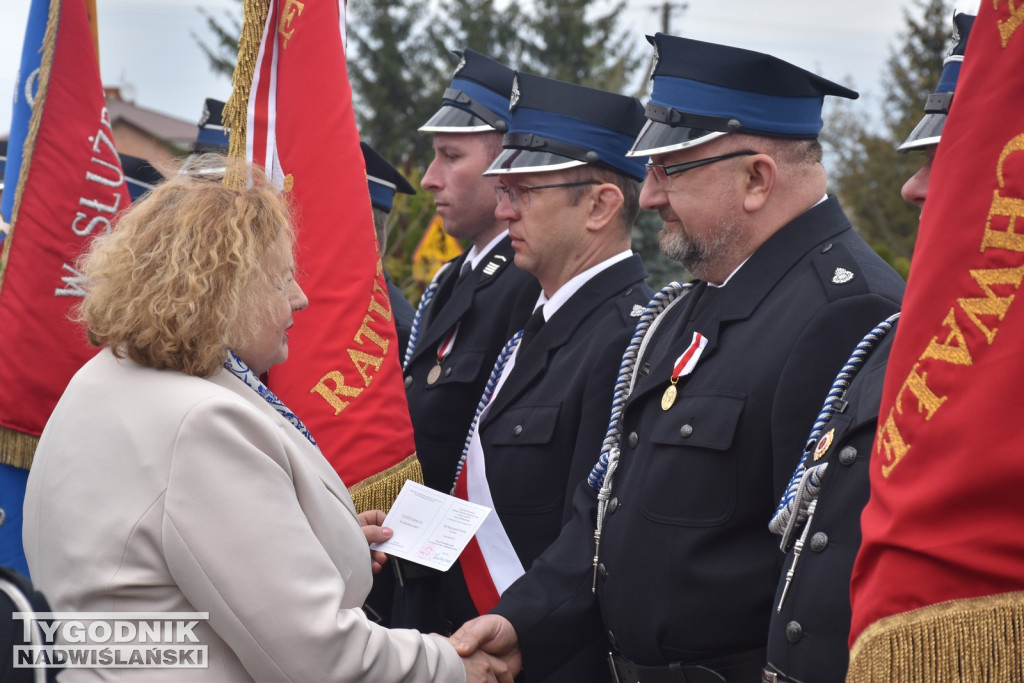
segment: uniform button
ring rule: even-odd
[[[451,367],[447,367],[445,370],[445,375],[446,377],[451,375],[453,370],[453,368]]]
[[[634,448],[638,445],[639,439],[639,435],[635,432],[631,432],[628,437],[628,442],[629,446]]]
[[[606,579],[608,574],[606,567],[602,562],[598,566],[598,574],[601,579]]]
[[[811,537],[810,546],[813,552],[821,552],[827,547],[829,539],[825,532],[817,532]]]
[[[693,432],[693,427],[688,424],[684,424],[680,429],[680,435],[685,438],[690,436]]]
[[[833,245],[831,242],[827,244],[821,249],[821,253],[827,253],[832,249]]]
[[[791,621],[786,625],[785,632],[787,640],[791,643],[796,643],[802,639],[802,627],[797,621]]]
[[[616,638],[614,634],[611,630],[607,630],[607,637],[609,642],[613,647],[617,648],[617,642]]]
[[[848,466],[854,463],[857,457],[857,451],[855,447],[851,446],[847,446],[842,448],[839,455],[839,460],[841,464]]]
[[[617,498],[618,497],[614,497],[609,500],[608,505],[606,510],[607,514],[613,514],[619,507],[619,502]]]
[[[512,431],[515,436],[519,436],[523,432],[523,428],[522,425],[515,425]]]
[[[405,388],[409,388],[412,384],[413,383],[413,379],[411,375],[404,377],[404,382]]]

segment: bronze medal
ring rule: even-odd
[[[675,384],[670,384],[663,394],[661,401],[661,407],[663,411],[669,410],[675,402],[677,395],[677,390]]]
[[[441,375],[442,370],[440,362],[433,367],[429,370],[427,377],[427,384],[432,385],[437,382]]]

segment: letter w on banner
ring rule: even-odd
[[[83,294],[74,261],[93,236],[109,231],[115,214],[129,203],[129,195],[113,140],[85,0],[32,0],[14,103],[2,211],[10,227],[0,255],[0,347],[5,355],[0,370],[0,506],[7,510],[7,523],[0,527],[1,561],[9,557],[8,551],[20,555],[20,501],[24,493],[24,470],[30,466],[39,434],[72,375],[95,353],[79,326],[68,320],[68,312]]]
[[[288,361],[270,371],[267,385],[303,420],[350,491],[358,509],[389,508],[407,478],[422,482],[422,473],[416,456],[398,356],[397,338],[373,224],[365,167],[356,127],[344,52],[344,10],[337,0],[247,0],[234,91],[224,113],[231,128],[231,151],[261,165],[277,186],[291,192],[298,237],[297,266],[311,306],[292,331]]]
[[[889,360],[870,471],[871,496],[862,516],[863,540],[852,578],[851,680],[905,680],[920,676],[936,680],[1018,680],[1022,670],[1021,624],[1024,620],[1024,517],[1024,434],[1021,430],[1021,394],[1024,383],[1024,296],[1024,116],[1024,6],[1001,1],[983,2],[969,38],[963,68],[934,163],[899,326]],[[1004,676],[993,673],[1015,662],[1018,668]],[[912,643],[942,643],[939,648],[915,647]]]

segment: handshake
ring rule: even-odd
[[[486,682],[511,683],[522,667],[521,655],[518,645],[518,639],[514,629],[508,620],[498,615],[486,614],[464,623],[457,632],[450,636],[449,641],[463,658],[467,676],[467,683]]]

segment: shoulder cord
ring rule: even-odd
[[[594,580],[591,592],[596,592],[597,569],[599,564],[599,549],[604,520],[620,455],[621,424],[624,406],[635,385],[640,365],[637,361],[643,358],[649,342],[669,309],[692,289],[692,283],[683,284],[672,282],[665,286],[651,299],[636,326],[630,342],[622,358],[614,389],[609,424],[599,458],[588,477],[588,483],[598,494],[598,508],[595,528]]]
[[[803,530],[793,546],[793,559],[787,571],[776,612],[780,613],[794,577],[797,564],[801,556],[816,508],[823,478],[827,467],[827,461],[807,468],[807,461],[813,452],[825,425],[843,400],[850,383],[875,345],[888,334],[900,314],[898,312],[877,325],[861,340],[833,383],[805,446],[803,455],[780,502],[778,509],[769,526],[772,532],[781,535],[780,550],[787,552],[790,540],[799,524],[803,524]]]
[[[838,408],[851,382],[876,344],[886,336],[899,316],[898,311],[874,327],[859,343],[835,379],[806,441],[803,454],[778,505],[769,527],[772,532],[782,536],[780,547],[784,552],[788,550],[789,543],[796,527],[809,519],[810,505],[819,493],[827,462],[809,466],[814,450],[826,425]]]
[[[410,334],[402,364],[403,371],[405,370],[414,352],[418,336],[423,313],[426,307],[434,297],[439,287],[442,274],[448,270],[452,262],[450,261],[441,266],[435,274],[422,296],[417,306],[412,323],[411,322]]]
[[[450,494],[454,495],[456,484],[466,461],[472,437],[477,429],[480,417],[484,409],[490,401],[497,383],[508,360],[518,345],[523,334],[523,330],[519,330],[506,343],[500,352],[486,383],[465,440],[464,446],[457,465]]]

